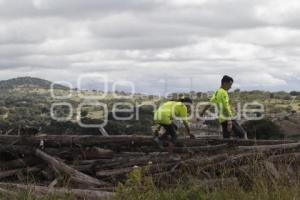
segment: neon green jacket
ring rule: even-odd
[[[173,119],[178,118],[179,118],[187,123],[188,116],[187,107],[181,102],[172,101],[168,101],[161,106],[159,108],[154,114],[154,119],[155,123],[161,124],[168,125],[172,123]]]
[[[229,96],[227,91],[222,88],[219,88],[214,94],[210,100],[210,102],[216,104],[217,108],[218,108],[218,112],[219,122],[222,123],[226,121],[231,120],[234,114],[233,114],[231,106],[229,102]]]

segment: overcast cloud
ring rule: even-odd
[[[300,80],[300,2],[296,0],[283,1],[275,0],[147,0],[0,0],[0,80],[21,76],[33,76],[55,81],[70,81],[76,86],[77,77],[83,74],[92,73],[107,74],[111,82],[126,80],[134,82],[139,92],[183,91],[193,90],[200,91],[214,90],[218,87],[220,78],[225,74],[235,77],[235,88],[247,89],[280,90],[299,90]]]

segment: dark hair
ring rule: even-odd
[[[180,98],[179,101],[183,103],[188,103],[192,104],[192,99],[188,97],[182,97],[184,98]]]
[[[229,76],[225,75],[225,77],[224,75],[221,82],[223,86],[224,83],[234,82],[233,78]]]

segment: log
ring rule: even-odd
[[[0,163],[0,177],[4,178],[20,174],[23,168],[31,166],[35,166],[42,161],[47,163],[51,167],[45,169],[42,173],[43,178],[37,177],[33,177],[44,185],[49,185],[54,186],[56,182],[50,183],[52,181],[60,178],[55,176],[53,170],[58,174],[66,175],[77,188],[100,188],[114,186],[120,181],[124,181],[127,174],[131,172],[134,166],[138,166],[143,168],[146,175],[163,179],[162,182],[169,179],[175,182],[183,175],[192,175],[198,178],[203,178],[210,179],[217,178],[224,174],[228,177],[247,177],[242,174],[242,166],[244,166],[252,172],[251,166],[257,162],[265,171],[272,171],[266,175],[278,178],[275,167],[286,166],[279,162],[286,161],[296,168],[296,164],[300,163],[300,143],[292,140],[246,140],[232,139],[200,138],[194,140],[187,138],[178,138],[174,151],[180,154],[181,160],[172,159],[168,153],[160,152],[158,145],[154,142],[152,137],[144,136],[113,136],[105,137],[101,136],[79,135],[40,135],[22,137],[18,136],[0,136],[0,152],[2,156]],[[43,139],[45,148],[43,151],[39,149],[33,148],[38,146]]]
[[[148,169],[144,172],[147,174],[155,173],[163,171],[169,170],[177,164],[175,163],[171,163],[167,164],[163,163],[159,165],[153,165],[151,164],[143,166],[134,166],[130,167],[113,169],[109,170],[105,170],[97,171],[96,174],[97,177],[105,177],[118,176],[122,176],[126,175],[131,172],[136,168],[134,167],[145,168],[143,169],[147,168]]]
[[[137,158],[132,158],[128,159],[127,157],[123,158],[119,158],[113,159],[109,161],[101,162],[96,162],[93,167],[94,169],[99,171],[100,170],[107,169],[120,168],[131,167],[136,165],[139,166],[147,165],[149,163],[155,164],[168,163],[174,163],[174,160],[170,159],[170,156],[166,154],[161,154],[163,155],[155,156],[145,156]]]
[[[85,159],[83,160],[98,159],[109,159],[113,157],[114,153],[113,151],[109,149],[105,149],[97,147],[88,147],[84,148],[72,147],[63,147],[61,148],[45,148],[44,151],[49,154],[52,155],[59,157],[66,160],[74,160],[81,159],[79,160]]]
[[[174,151],[176,153],[190,153],[209,152],[213,152],[227,149],[228,148],[229,148],[228,144],[221,144],[219,145],[210,145],[206,146],[192,147],[181,147],[181,148],[179,147],[175,148]]]
[[[257,153],[246,153],[244,154],[243,154],[231,156],[227,159],[223,161],[209,165],[199,169],[198,171],[211,171],[215,172],[217,170],[230,170],[230,168],[233,168],[238,167],[242,165],[247,165],[257,161],[262,160],[266,158],[266,156],[265,154]]]
[[[43,149],[44,152],[50,155],[61,158],[61,159],[71,161],[75,160],[82,159],[82,150],[80,148],[76,147],[69,147],[49,148],[47,147]]]
[[[242,146],[236,147],[240,150],[246,150],[260,152],[270,153],[274,153],[278,151],[281,152],[286,152],[295,150],[299,150],[300,148],[300,143],[291,143],[287,144],[283,144],[271,145],[251,146]]]
[[[153,140],[153,137],[149,136],[120,135],[106,137],[102,136],[80,135],[57,135],[27,136],[5,135],[0,135],[0,144],[4,144],[27,145],[34,146],[38,147],[42,139],[45,143],[45,147],[61,147],[65,146],[72,147],[78,145],[82,147],[89,146],[94,146],[105,147],[110,146],[115,149],[119,149],[123,147],[129,148],[132,147],[136,148],[142,146],[156,146],[156,144]],[[204,146],[209,144],[214,145],[228,143],[226,144],[247,146],[254,145],[267,145],[280,144],[293,143],[298,142],[293,140],[254,140],[218,139],[198,139],[192,140],[188,138],[178,138],[177,143],[177,147],[192,146]]]
[[[11,154],[17,158],[21,155],[32,155],[34,151],[33,150],[30,146],[22,145],[13,145],[1,144],[0,147],[0,153],[6,152]]]
[[[83,151],[82,150],[82,155],[83,159],[93,159],[108,158],[112,158],[114,153],[112,150],[100,148],[98,147],[91,147],[93,148],[88,148]]]
[[[68,161],[68,163],[73,164],[78,166],[83,165],[93,165],[91,164],[98,165],[106,165],[104,164],[113,165],[117,165],[128,164],[128,162],[134,161],[136,162],[132,164],[134,165],[138,165],[139,164],[135,164],[140,161],[144,161],[146,163],[150,161],[157,160],[155,161],[161,162],[165,160],[168,160],[169,156],[168,153],[162,152],[164,153],[158,152],[154,152],[149,154],[137,152],[126,152],[124,153],[114,154],[114,157],[109,159],[107,158],[102,159],[82,160]]]
[[[97,171],[108,170],[123,168],[129,168],[135,166],[146,166],[150,163],[153,165],[159,165],[163,164],[174,163],[174,160],[170,159],[170,156],[166,154],[159,154],[155,155],[151,155],[135,157],[126,157],[128,156],[109,159],[85,160],[81,160],[73,162],[73,163],[69,162],[72,166],[74,168],[78,170],[79,171],[86,172],[89,174],[93,174],[93,171]]]
[[[94,174],[93,165],[91,164],[87,164],[89,165],[70,165],[71,167],[83,173],[90,175]]]
[[[40,163],[40,159],[37,158],[33,156],[27,156],[27,157],[15,159],[16,160],[5,161],[1,161],[0,164],[0,171],[11,170],[17,169],[20,168],[30,167],[38,165]]]
[[[299,141],[295,140],[261,140],[251,139],[247,140],[241,139],[222,139],[224,143],[226,143],[232,146],[252,146],[269,145],[276,145],[283,144],[296,143]]]
[[[15,170],[1,171],[0,174],[0,179],[1,179],[12,176],[16,174],[21,170],[17,169]]]
[[[17,173],[23,172],[30,173],[38,171],[40,171],[40,168],[36,167],[32,167],[30,168],[25,168],[12,170],[4,171],[0,171],[0,179],[1,179],[9,177],[16,175],[17,175]]]
[[[117,176],[126,174],[130,173],[133,169],[132,167],[126,167],[128,168],[123,168],[117,169],[107,170],[97,171],[96,174],[97,177],[104,177]]]
[[[7,183],[0,183],[0,187],[5,189],[6,190],[25,191],[29,191],[33,194],[38,196],[36,197],[43,197],[46,195],[50,195],[61,196],[63,197],[69,195],[73,195],[75,199],[80,199],[103,200],[107,200],[112,198],[114,194],[110,192],[95,190],[87,190],[77,189],[57,188],[50,188],[42,186],[30,185],[17,184]]]
[[[193,168],[198,167],[203,167],[210,164],[214,164],[225,160],[229,157],[227,153],[223,153],[225,154],[214,155],[216,156],[203,157],[195,157],[184,161],[183,163],[188,167],[192,167]]]
[[[64,163],[60,161],[59,161],[51,156],[38,149],[37,149],[35,153],[35,155],[43,160],[53,167],[54,169],[63,174],[67,174],[70,178],[73,181],[77,183],[92,187],[97,187],[109,185],[106,182],[102,181],[87,175],[72,168]]]
[[[120,152],[122,153],[117,153],[113,156],[118,157],[135,157],[139,156],[137,157],[143,156],[147,156],[147,154],[143,152]]]
[[[79,135],[53,135],[31,136],[22,136],[10,135],[8,136],[0,135],[0,144],[6,144],[25,145],[29,145],[38,147],[42,139],[46,147],[61,147],[65,146],[72,147],[78,145],[82,147],[87,146],[101,146],[112,145],[118,147],[120,144],[128,146],[154,145],[155,144],[152,137],[144,136],[113,136],[105,137],[101,136]]]

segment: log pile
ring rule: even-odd
[[[190,139],[186,138],[179,138],[174,151],[176,157],[168,155],[167,151],[161,150],[151,137],[143,136],[129,136],[125,135],[104,137],[105,136],[53,135],[21,136],[6,136],[0,136],[0,193],[12,197],[19,191],[29,189],[37,196],[48,194],[70,194],[79,199],[110,199],[118,183],[126,181],[127,175],[137,167],[147,169],[146,174],[152,177],[157,185],[162,187],[165,185],[174,183],[183,176],[192,176],[198,178],[202,184],[208,187],[214,187],[222,182],[237,182],[241,184],[250,174],[254,173],[253,166],[259,164],[269,175],[276,179],[281,176],[279,168],[286,165],[291,176],[295,173],[300,162],[300,145],[299,141],[285,140],[240,140],[232,139],[228,140],[205,138]]]

